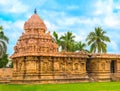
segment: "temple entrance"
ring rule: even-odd
[[[111,73],[115,73],[116,71],[116,60],[112,60],[110,64],[110,71]]]
[[[86,69],[87,73],[90,73],[90,59],[87,59],[86,64]]]

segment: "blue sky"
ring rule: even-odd
[[[85,42],[85,39],[89,32],[94,31],[94,28],[100,26],[107,32],[107,36],[109,36],[111,40],[111,43],[108,43],[108,53],[120,53],[120,46],[119,48],[120,42],[120,0],[0,0],[0,26],[1,24],[4,28],[5,33],[9,38],[10,40],[8,46],[8,54],[12,54],[13,52],[13,47],[15,46],[16,42],[21,35],[24,31],[23,26],[25,21],[32,15],[35,8],[37,9],[37,12],[39,15],[44,21],[48,29],[51,33],[51,35],[53,31],[56,31],[61,35],[66,32],[71,30],[76,37],[75,41],[81,41]]]

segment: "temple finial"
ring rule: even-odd
[[[35,7],[34,14],[37,14],[37,11]]]

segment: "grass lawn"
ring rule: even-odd
[[[103,83],[79,83],[63,84],[44,84],[40,85],[42,84],[36,85],[18,85],[4,84],[0,84],[0,91],[120,91],[120,82],[103,82],[105,83],[101,82]]]

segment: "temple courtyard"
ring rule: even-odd
[[[34,84],[30,85],[15,85],[11,84],[7,85],[3,84],[0,85],[0,91],[120,91],[120,82],[103,82],[99,83],[93,82],[95,83],[79,83],[63,84],[49,84],[33,85]]]

